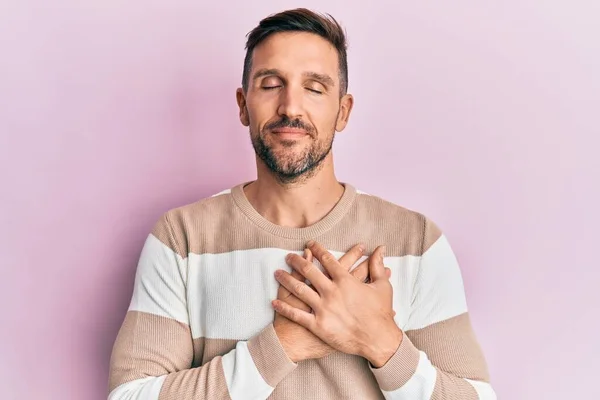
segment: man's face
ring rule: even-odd
[[[237,94],[241,120],[244,125],[249,126],[252,143],[257,155],[278,178],[287,182],[295,181],[313,172],[330,152],[336,129],[340,132],[345,126],[352,103],[350,94],[340,98],[340,89],[338,55],[336,49],[324,39],[316,35],[302,32],[286,32],[272,35],[254,49],[247,93],[239,89]]]

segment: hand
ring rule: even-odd
[[[291,321],[278,313],[275,314],[273,325],[277,335],[287,355],[294,363],[309,358],[320,358],[336,351],[305,328]],[[285,287],[280,285],[277,294],[277,299],[287,304],[292,307],[308,312],[312,311],[309,307],[295,296],[290,293]],[[304,278],[297,271],[292,270],[291,277],[301,283],[304,282]],[[312,254],[307,248],[304,253],[304,257],[308,262],[312,263]]]
[[[278,300],[273,301],[274,309],[280,314],[304,327],[335,349],[345,353],[358,355],[367,359],[376,367],[382,367],[396,351],[401,342],[403,334],[394,321],[394,313],[392,305],[392,287],[389,281],[389,274],[383,264],[383,256],[384,248],[378,247],[368,260],[370,283],[364,283],[353,277],[344,266],[319,244],[313,242],[308,244],[308,248],[320,262],[331,278],[331,280],[312,263],[295,254],[288,255],[287,261],[289,265],[312,283],[314,289],[282,270],[276,271],[276,279],[289,291],[314,311],[312,313]]]
[[[289,358],[294,362],[310,359],[324,357],[335,351],[332,347],[325,343],[304,327],[292,321],[277,312],[274,319],[274,327],[280,341]],[[299,299],[283,286],[280,285],[278,290],[277,299],[293,307],[309,313],[313,311],[306,304]],[[352,248],[338,260],[341,266],[347,270],[358,261],[363,254],[363,248],[360,244]],[[359,281],[364,282],[368,280],[368,260],[365,260],[357,267],[350,272],[350,275]],[[299,284],[304,284],[305,279],[301,274],[292,269],[291,277]],[[304,258],[307,262],[312,264],[313,258],[312,253],[309,249],[305,249]]]

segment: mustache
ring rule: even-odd
[[[269,130],[280,128],[287,128],[302,129],[309,133],[313,133],[314,131],[313,127],[305,123],[299,119],[295,119],[293,120],[287,117],[283,117],[280,119],[272,122],[266,125],[264,129]]]

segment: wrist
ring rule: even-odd
[[[403,339],[403,333],[395,324],[393,329],[391,329],[387,335],[382,335],[377,342],[373,342],[364,357],[369,361],[374,368],[381,368],[388,362],[397,351]]]
[[[294,346],[294,340],[290,336],[285,333],[283,328],[281,324],[273,323],[274,329],[280,343],[285,353],[290,360],[294,363],[296,363],[302,360],[301,356],[295,350],[297,346]]]
[[[303,360],[299,354],[294,350],[295,346],[293,345],[293,341],[289,340],[287,340],[284,335],[284,337],[279,339],[285,352],[288,357],[292,362],[297,363]]]
[[[272,323],[263,329],[260,333],[250,338],[247,342],[247,349],[259,373],[271,387],[276,387],[279,382],[295,369],[298,366],[290,360],[282,346],[276,333]]]

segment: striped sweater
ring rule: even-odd
[[[197,202],[168,211],[160,218],[147,238],[140,256],[130,305],[115,342],[110,363],[109,400],[295,399],[350,399],[445,400],[496,399],[489,382],[486,363],[470,323],[460,269],[448,241],[436,225],[425,216],[356,190],[347,183],[342,198],[322,220],[306,228],[281,227],[265,219],[250,204],[241,185]],[[395,321],[405,334],[399,349],[383,367],[375,369],[364,358],[337,352],[323,358],[293,363],[286,355],[273,328],[274,312],[270,303],[276,296],[279,283],[273,278],[275,269],[290,269],[283,258],[290,252],[302,254],[306,241],[316,239],[338,257],[360,242],[366,244],[366,255],[379,245],[387,245],[385,265],[391,269]]]

